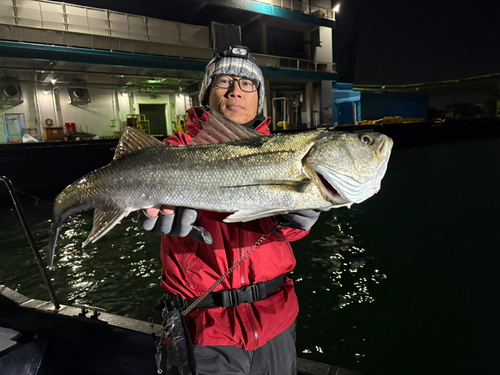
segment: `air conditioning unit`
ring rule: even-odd
[[[69,99],[69,103],[72,104],[87,104],[91,102],[89,94],[87,89],[83,88],[68,88]]]
[[[23,103],[23,98],[21,88],[19,82],[15,80],[6,80],[4,81],[0,81],[0,104],[18,105]]]

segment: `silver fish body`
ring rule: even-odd
[[[48,258],[51,265],[55,246],[61,226],[71,214],[95,208],[93,229],[84,244],[94,242],[111,229],[130,212],[158,205],[180,206],[215,211],[231,213],[224,221],[229,222],[247,221],[297,210],[349,206],[353,203],[359,203],[377,192],[386,169],[392,146],[392,140],[384,135],[375,133],[361,135],[352,133],[309,131],[300,133],[265,136],[253,132],[248,138],[221,143],[186,146],[167,146],[133,128],[127,128],[119,143],[115,159],[108,165],[92,172],[68,186],[56,197],[49,238]]]

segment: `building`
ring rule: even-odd
[[[25,133],[39,140],[52,140],[118,137],[123,126],[134,125],[153,135],[167,135],[182,127],[186,109],[198,103],[198,93],[205,66],[215,53],[232,44],[246,44],[264,71],[267,98],[263,114],[273,116],[273,128],[278,130],[278,124],[293,128],[309,128],[332,123],[333,94],[332,83],[337,79],[333,51],[333,31],[335,27],[335,13],[330,0],[208,0],[186,0],[148,1],[148,9],[130,8],[132,1],[116,5],[117,11],[88,6],[102,3],[87,1],[82,5],[48,1],[22,0],[0,0],[0,143],[17,143]]]

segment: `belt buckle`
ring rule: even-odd
[[[243,303],[251,303],[255,300],[254,296],[255,292],[254,289],[255,285],[249,285],[238,289],[224,290],[220,292],[221,298],[221,307],[237,306]]]
[[[237,304],[236,305],[236,306],[241,304],[244,303],[251,303],[258,299],[259,298],[255,298],[254,292],[255,288],[254,289],[255,285],[249,285],[236,290],[236,291],[235,295]],[[258,289],[257,292],[258,294]]]
[[[221,307],[237,306],[243,303],[252,303],[266,298],[267,294],[264,282],[260,282],[255,284],[245,286],[239,289],[224,290],[220,292],[221,298]]]

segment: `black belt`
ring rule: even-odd
[[[239,289],[235,289],[223,290],[218,292],[214,292],[210,294],[199,303],[193,310],[202,309],[233,306],[237,306],[243,303],[251,303],[265,299],[269,295],[281,288],[285,280],[285,276],[281,275],[273,279],[265,282],[261,282],[243,287]],[[197,300],[197,297],[185,300],[181,297],[177,295],[172,295],[172,298],[176,298],[184,311],[189,306],[194,302]],[[167,304],[167,308],[171,308],[172,304],[170,300]]]

